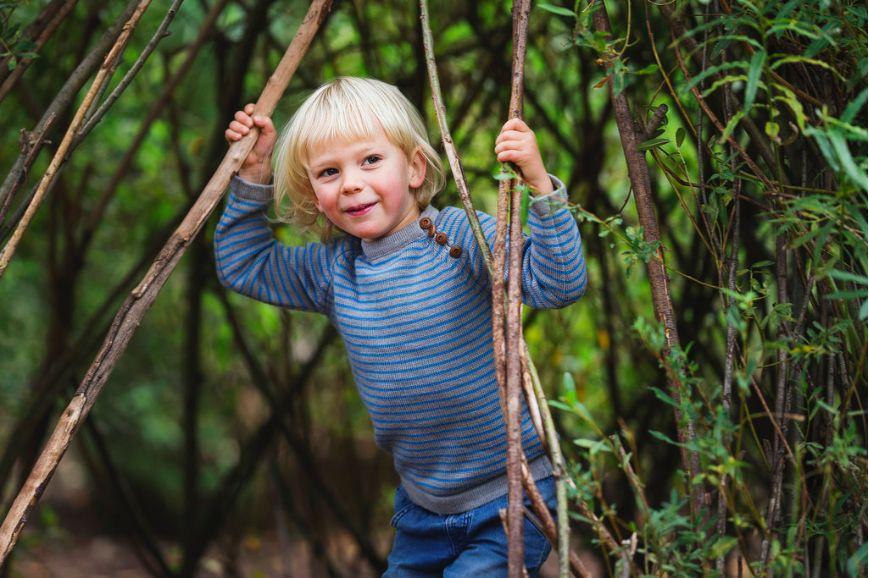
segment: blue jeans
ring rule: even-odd
[[[448,515],[437,514],[418,506],[412,502],[401,485],[396,491],[394,513],[391,523],[396,530],[392,548],[388,558],[388,569],[382,578],[434,578],[497,577],[506,576],[508,565],[508,544],[498,511],[507,507],[507,495],[465,512]],[[533,521],[526,512],[532,511],[529,499],[525,497],[526,513],[524,527],[525,564],[530,578],[535,577],[551,550],[551,545],[543,533],[539,519],[532,513]],[[538,482],[539,489],[551,513],[555,518],[556,498],[554,477],[550,476]]]

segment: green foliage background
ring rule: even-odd
[[[718,559],[748,558],[747,574],[857,576],[866,561],[866,4],[847,1],[717,1],[608,3],[614,36],[594,32],[590,6],[540,3],[532,10],[526,78],[526,119],[536,131],[548,170],[567,181],[589,260],[590,292],[567,310],[526,312],[525,335],[552,400],[581,500],[621,539],[638,536],[634,573],[677,576],[712,574]],[[38,378],[66,349],[80,352],[51,393],[59,411],[88,365],[119,300],[116,296],[93,330],[85,328],[128,271],[166,237],[167,227],[201,188],[225,150],[221,134],[233,111],[256,98],[307,8],[303,2],[247,1],[227,5],[203,51],[143,143],[84,255],[75,255],[75,238],[158,95],[195,37],[210,2],[187,0],[155,54],[109,113],[71,158],[0,283],[0,420],[7,448],[25,447],[12,425],[26,417]],[[158,297],[91,415],[152,528],[178,543],[199,521],[270,409],[253,387],[213,271],[210,240],[217,213]],[[510,3],[450,1],[431,6],[438,61],[450,121],[477,208],[495,212],[494,138],[506,117],[510,72]],[[289,420],[357,525],[375,534],[387,527],[394,476],[388,456],[373,449],[370,422],[355,392],[341,344],[335,339],[288,412]],[[338,3],[274,114],[279,126],[314,87],[338,75],[371,75],[395,84],[423,110],[433,143],[439,141],[427,84],[414,2]],[[123,8],[120,2],[81,1],[47,45],[35,54],[21,34],[47,2],[0,2],[3,53],[34,60],[14,91],[0,103],[0,164],[6,172],[18,154],[18,130],[30,129],[94,39]],[[608,90],[626,93],[636,118],[647,124],[660,104],[669,107],[663,124],[644,139],[682,349],[665,351],[644,268],[658,246],[642,237]],[[286,391],[327,328],[325,319],[226,295],[253,353],[278,391]],[[265,466],[248,480],[223,522],[258,532],[270,529],[269,478]],[[679,460],[672,405],[697,424],[697,438],[689,448],[701,455],[701,479],[688,480]],[[782,516],[768,520],[774,461],[782,459],[772,416],[790,416]],[[298,505],[315,499],[290,451],[279,441],[273,448]],[[124,54],[120,72],[131,66],[170,3],[154,1]],[[575,539],[615,571],[624,557],[604,550],[583,518],[576,513]],[[728,326],[735,332],[732,410],[722,410]],[[787,246],[787,300],[777,299],[776,238]],[[733,290],[728,289],[727,262],[737,209],[741,221]],[[709,508],[692,514],[685,500],[698,483],[710,493]],[[727,489],[726,531],[715,532],[717,489]],[[787,364],[785,409],[773,405],[783,358]],[[662,367],[674,368],[686,390],[676,402]],[[43,151],[22,190],[32,188],[50,160]],[[98,494],[94,506],[124,518],[109,495]],[[435,206],[459,204],[453,183],[435,199]],[[68,111],[48,138],[57,144],[73,113]],[[336,524],[320,505],[303,515]],[[288,226],[276,231],[285,242],[304,241]],[[721,118],[719,130],[699,105],[701,99]],[[84,435],[82,453],[93,452],[93,440]],[[185,395],[194,397],[192,413],[185,413]],[[3,483],[7,500],[12,489],[11,475]],[[629,464],[643,483],[630,483]]]

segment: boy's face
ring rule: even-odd
[[[307,173],[317,199],[317,207],[333,224],[349,234],[369,241],[383,237],[415,221],[419,216],[419,210],[410,189],[419,187],[425,179],[425,161],[418,149],[409,160],[404,152],[390,142],[381,129],[373,140],[325,143],[308,151]]]

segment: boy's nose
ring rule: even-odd
[[[364,185],[362,180],[355,175],[351,174],[346,174],[342,184],[342,192],[346,194],[350,194],[358,192],[362,190]]]

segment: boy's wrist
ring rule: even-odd
[[[246,171],[242,168],[237,174],[239,178],[249,183],[260,185],[267,185],[271,183],[272,174],[271,171],[254,170]]]
[[[555,190],[548,174],[546,174],[543,179],[527,183],[531,190],[532,196],[538,196],[550,194]]]

